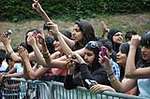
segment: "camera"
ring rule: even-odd
[[[7,30],[7,31],[3,33],[7,36],[8,36],[12,34],[13,33],[12,30]]]
[[[92,86],[97,84],[98,83],[94,80],[89,79],[85,79],[85,81],[88,86],[88,88],[92,87]]]
[[[49,31],[50,30],[48,24],[46,22],[43,26],[43,30],[48,30]]]

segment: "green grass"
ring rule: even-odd
[[[144,13],[142,14],[137,14],[119,15],[97,15],[96,18],[89,19],[85,19],[87,20],[93,25],[96,32],[96,34],[100,36],[101,32],[100,20],[101,21],[105,21],[105,22],[109,27],[110,28],[116,28],[124,32],[131,31],[129,30],[134,30],[138,32],[140,34],[144,33],[144,31],[146,31],[150,30],[150,13]],[[0,22],[0,32],[6,31],[8,29],[12,29],[14,33],[13,33],[11,37],[12,39],[12,45],[15,46],[19,44],[19,43],[24,41],[24,37],[27,30],[31,29],[36,28],[42,29],[44,21],[40,20],[23,20],[25,21],[15,23],[7,22]],[[70,18],[66,18],[62,19],[63,18],[54,20],[58,25],[60,30],[64,29],[71,30],[73,25],[73,21],[69,19],[72,19]]]

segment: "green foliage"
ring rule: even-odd
[[[102,13],[107,14],[126,13],[136,13],[144,11],[148,11],[150,8],[150,0],[41,0],[40,3],[41,3],[43,8],[48,14],[51,17],[57,16],[58,17],[68,16],[76,19],[82,17],[82,18],[87,17],[94,17],[98,14]],[[34,12],[31,6],[32,2],[32,0],[1,0],[0,5],[0,20],[7,20],[16,21],[20,20],[25,19],[37,18],[35,11]]]

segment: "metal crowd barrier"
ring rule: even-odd
[[[141,97],[135,96],[133,96],[121,93],[111,92],[107,91],[100,93],[95,94],[90,92],[90,91],[82,87],[77,88],[72,90],[68,90],[64,89],[63,83],[52,81],[46,81],[32,80],[28,80],[15,78],[11,78],[11,79],[6,82],[8,83],[4,82],[6,83],[5,86],[1,86],[0,89],[0,99],[146,99]]]
[[[69,90],[64,89],[63,84],[58,82],[51,82],[53,83],[52,86],[53,84],[52,88],[53,86],[52,90],[53,94],[53,98],[51,99],[146,99],[141,97],[131,95],[123,94],[124,93],[111,92],[107,91],[100,93],[95,94],[90,92],[90,91],[82,87],[78,87],[77,89]]]
[[[38,96],[34,94],[37,92],[37,84],[30,80],[28,80],[28,81],[22,78],[13,78],[11,79],[7,79],[4,81],[3,82],[0,87],[0,99],[30,99],[29,97],[32,97],[31,99],[36,99],[36,98],[32,98],[34,97]]]

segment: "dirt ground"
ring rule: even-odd
[[[105,22],[109,27],[110,28],[116,28],[124,32],[126,32],[130,30],[134,30],[141,34],[145,31],[146,31],[150,30],[150,13],[145,13],[147,14],[133,14],[127,15],[103,16],[98,16],[97,18],[89,19],[85,19],[87,20],[92,24],[96,32],[96,34],[100,36],[101,32],[101,28],[100,23],[101,20],[105,21]],[[9,29],[11,29],[13,32],[12,36],[11,34],[12,44],[13,46],[17,46],[16,45],[24,40],[24,36],[27,31],[27,30],[35,28],[42,30],[44,22],[45,21],[35,20],[26,20],[28,21],[16,22],[18,23],[4,22],[0,22],[0,33],[1,33]],[[59,27],[60,30],[64,30],[64,29],[72,31],[73,22],[71,21],[69,21],[55,20],[55,23],[57,23]]]

